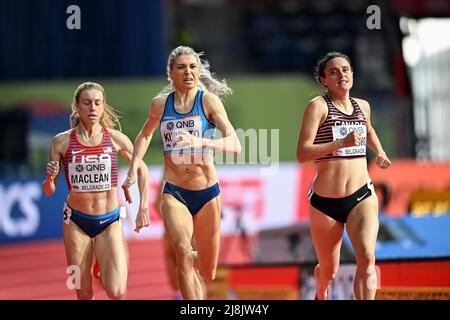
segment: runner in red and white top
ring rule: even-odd
[[[350,97],[350,91],[353,85],[353,73],[349,57],[339,52],[330,52],[317,62],[315,78],[325,90],[325,94],[312,99],[307,106],[303,116],[298,140],[297,157],[299,162],[315,161],[317,172],[308,195],[310,202],[310,218],[311,234],[319,263],[315,266],[314,274],[317,284],[317,298],[321,300],[328,298],[328,289],[339,268],[340,248],[345,227],[353,246],[357,266],[354,289],[355,299],[374,299],[376,291],[375,247],[378,230],[378,201],[367,169],[366,146],[376,153],[375,162],[380,168],[387,169],[391,163],[384,150],[370,120],[371,107],[367,101]]]
[[[75,284],[80,284],[76,289],[78,299],[93,299],[91,270],[94,254],[101,269],[100,280],[109,297],[113,299],[122,299],[126,291],[128,264],[125,244],[119,219],[120,213],[117,188],[118,168],[117,158],[120,153],[128,162],[132,159],[133,146],[129,138],[114,127],[121,127],[114,110],[107,104],[104,88],[96,83],[87,82],[79,85],[74,94],[71,119],[72,129],[58,134],[53,139],[50,146],[49,159],[46,170],[46,178],[42,185],[44,195],[51,196],[55,192],[57,178],[60,172],[60,165],[63,165],[69,192],[64,208],[63,237],[68,265],[75,270],[72,275]],[[148,212],[148,169],[142,160],[138,167],[138,185],[140,197],[139,210],[136,219],[136,232],[150,224]]]

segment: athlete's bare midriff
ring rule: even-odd
[[[165,162],[164,175],[163,179],[168,182],[189,190],[202,190],[214,185],[217,181],[217,177],[212,154],[200,153],[189,153],[181,155],[182,154],[171,153],[173,154],[165,154],[164,157]]]
[[[360,188],[369,180],[369,176],[367,168],[367,163],[366,158],[359,158],[355,159],[331,160],[316,163],[317,173],[313,186],[314,193],[324,197],[337,198],[344,197],[350,195]]]
[[[99,215],[107,213],[112,211],[118,207],[117,193],[117,189],[118,188],[114,187],[107,191],[93,192],[70,192],[67,200],[67,204],[73,209],[81,212],[86,214],[95,215]]]

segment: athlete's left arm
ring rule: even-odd
[[[138,176],[138,186],[140,197],[139,211],[136,217],[136,226],[135,231],[139,233],[139,230],[144,227],[148,227],[150,223],[150,219],[148,209],[148,198],[149,182],[148,171],[147,167],[141,159],[139,166],[137,170]],[[132,157],[133,153],[133,145],[130,139],[126,135],[119,131],[110,129],[110,133],[119,153],[121,154],[123,158],[129,162],[131,162]]]
[[[210,122],[216,125],[222,134],[222,138],[214,139],[202,138],[201,140],[187,133],[182,133],[181,141],[185,141],[194,147],[202,147],[216,150],[220,152],[240,154],[241,150],[241,145],[235,130],[228,118],[226,111],[222,102],[219,97],[212,93],[205,91],[202,101],[205,113]]]
[[[369,103],[366,101],[358,98],[358,103],[365,115],[367,123],[367,146],[375,152],[376,154],[375,162],[378,167],[385,169],[389,167],[391,163],[390,159],[387,156],[384,150],[378,137],[376,132],[371,123],[371,111]]]

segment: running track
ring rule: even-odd
[[[0,300],[71,300],[76,298],[75,292],[66,288],[66,264],[62,240],[47,241],[17,244],[0,245]],[[127,295],[125,299],[142,300],[167,300],[172,299],[172,292],[169,286],[164,263],[162,246],[159,239],[133,240],[128,241],[130,260]],[[243,251],[238,238],[223,237],[220,262],[233,263],[248,262],[248,258]],[[93,279],[95,299],[100,300],[109,299],[101,288],[97,279]]]

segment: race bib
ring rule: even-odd
[[[361,140],[359,144],[360,145],[344,148],[339,149],[333,152],[333,156],[341,156],[341,157],[366,155],[366,147],[367,133],[367,129],[365,125],[361,125],[346,125],[334,126],[332,127],[333,141],[344,138],[350,133],[354,131],[358,131],[361,136]]]
[[[178,143],[178,136],[182,131],[187,132],[197,137],[202,138],[202,124],[200,116],[196,116],[194,117],[189,117],[182,119],[173,120],[169,120],[161,122],[161,134],[163,142],[164,150],[165,151],[176,149],[182,149],[187,146]]]
[[[99,156],[96,155],[80,156],[78,160],[74,155],[72,162],[68,163],[68,170],[70,182],[72,187],[72,191],[77,192],[107,191],[111,189],[111,156],[108,154],[103,154]]]
[[[63,212],[63,221],[65,224],[69,224],[70,222],[70,218],[72,213],[72,209],[66,204],[68,203],[64,203]]]

